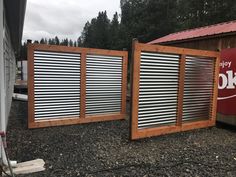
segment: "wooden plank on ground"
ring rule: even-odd
[[[13,169],[14,174],[18,175],[21,174],[26,174],[38,172],[43,171],[45,170],[45,166],[44,168],[45,163],[43,159],[37,159],[33,160],[24,162],[18,163],[16,167],[14,168]],[[6,170],[6,173],[10,175],[10,171],[8,170]]]

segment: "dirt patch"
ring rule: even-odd
[[[46,164],[46,171],[27,175],[22,175],[22,177],[38,177],[45,176],[50,177],[99,176],[103,177],[110,176],[203,176],[236,176],[236,131],[216,127],[179,133],[133,141],[129,141],[129,120],[86,124],[29,130],[27,128],[27,104],[23,102],[13,101],[8,130],[8,143],[11,159],[15,159],[19,162],[41,158],[45,160]]]

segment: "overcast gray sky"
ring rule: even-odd
[[[111,19],[116,11],[120,14],[120,0],[27,0],[26,15],[24,24],[23,41],[30,39],[35,40],[39,40],[43,37],[49,38],[50,37],[54,37],[57,35],[60,39],[65,38],[77,39],[80,35],[85,23],[93,18],[97,16],[98,12],[106,10],[109,18]]]

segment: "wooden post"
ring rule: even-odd
[[[28,87],[28,127],[31,128],[32,128],[32,124],[33,124],[35,120],[34,119],[35,108],[34,107],[34,49],[33,44],[28,44],[27,49],[28,53],[27,51],[28,70],[28,79],[27,83]]]
[[[210,120],[212,123],[214,125],[216,121],[217,105],[218,89],[219,75],[219,71],[220,57],[220,53],[215,59],[214,77],[213,84],[214,88],[213,86],[213,95],[212,95],[213,97],[211,107],[211,115]]]
[[[122,98],[121,103],[121,114],[125,116],[126,112],[126,105],[127,89],[127,74],[128,58],[128,54],[126,53],[127,54],[123,56],[122,67],[122,96],[121,100]]]
[[[134,38],[132,45],[132,61],[131,65],[132,71],[131,84],[132,82],[131,89],[131,102],[132,102],[130,110],[131,118],[131,139],[135,139],[137,135],[136,134],[138,130],[138,108],[139,100],[138,102],[139,96],[139,88],[140,70],[140,63],[141,57],[140,59],[141,52],[137,47],[138,41],[135,39]]]
[[[80,118],[85,118],[86,114],[86,51],[83,51],[81,54],[81,59],[80,78],[81,79],[80,82]]]
[[[178,97],[178,103],[177,114],[177,118],[176,125],[178,126],[182,126],[182,121],[183,107],[183,103],[184,87],[185,71],[185,65],[186,59],[186,55],[181,55],[180,60],[180,64],[179,62],[180,67],[179,72],[179,80]]]

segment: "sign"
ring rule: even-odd
[[[218,101],[217,112],[220,113],[227,115],[236,115],[236,48],[231,48],[229,49],[225,49],[221,51],[220,73],[219,76],[218,95]]]

